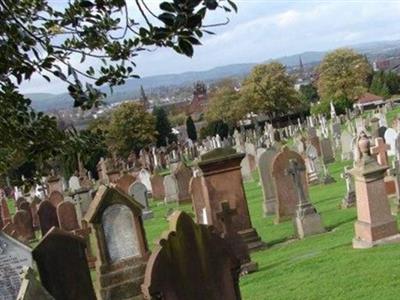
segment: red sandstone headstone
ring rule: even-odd
[[[387,151],[390,150],[390,145],[385,144],[384,139],[380,137],[375,139],[375,146],[371,148],[371,153],[376,155],[378,164],[382,166],[388,166],[388,158]]]
[[[272,166],[272,175],[274,182],[277,200],[276,203],[276,217],[275,222],[279,223],[285,220],[290,219],[294,216],[298,200],[297,190],[290,175],[286,172],[290,168],[289,164],[291,159],[296,160],[300,167],[305,167],[304,159],[296,152],[292,151],[287,147],[283,147],[281,151],[274,158]],[[301,176],[301,180],[303,184],[304,190],[308,195],[308,190],[307,179],[304,171]]]
[[[150,179],[152,187],[152,196],[154,200],[158,200],[163,201],[163,200],[165,196],[164,179],[163,176],[162,176],[158,174],[154,174]]]
[[[361,132],[358,141],[358,146],[360,154],[360,159],[354,168],[351,172],[355,179],[355,189],[357,201],[357,220],[355,224],[355,236],[353,240],[353,248],[368,248],[376,245],[393,242],[400,242],[400,236],[398,232],[397,223],[396,219],[391,215],[390,206],[387,197],[384,180],[388,165],[379,165],[371,155],[370,148],[370,141],[364,132]],[[383,145],[379,138],[375,140],[378,148]]]
[[[43,236],[53,227],[59,227],[56,209],[50,201],[46,200],[41,202],[38,208],[38,213],[41,231]]]
[[[15,214],[13,218],[14,229],[15,229],[18,238],[22,241],[26,242],[35,238],[34,229],[32,224],[32,220],[31,216],[29,212],[25,210],[18,210]]]
[[[57,207],[59,203],[63,202],[64,198],[64,196],[58,191],[54,191],[50,194],[49,198],[49,202],[56,208]]]
[[[129,187],[136,181],[136,177],[129,174],[125,174],[119,178],[116,182],[116,186],[127,194],[128,194],[129,190]]]
[[[71,231],[76,230],[80,228],[74,204],[70,202],[66,201],[64,201],[57,206],[57,211],[58,221],[60,228],[66,231]]]

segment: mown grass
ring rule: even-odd
[[[400,299],[400,245],[388,245],[366,250],[356,250],[352,249],[353,228],[356,217],[356,208],[346,209],[339,209],[340,204],[345,192],[345,182],[339,177],[344,167],[352,162],[338,162],[329,165],[329,170],[337,182],[326,186],[322,185],[310,187],[310,198],[320,213],[327,232],[301,240],[294,239],[293,223],[289,222],[273,225],[273,215],[264,219],[262,208],[262,192],[258,182],[258,177],[255,173],[255,181],[244,184],[253,225],[268,246],[265,250],[253,253],[251,258],[259,264],[259,271],[241,278],[240,285],[243,299]],[[156,218],[145,222],[146,232],[150,247],[168,225],[164,216],[167,210],[175,206],[158,206],[153,202],[152,207]],[[191,211],[190,204],[177,208],[187,211]]]

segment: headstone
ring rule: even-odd
[[[345,166],[344,171],[341,175],[342,178],[345,179],[346,183],[346,194],[342,201],[341,207],[343,208],[347,208],[355,206],[356,197],[354,188],[353,177],[351,173],[350,172],[350,167],[346,167]]]
[[[29,267],[25,267],[22,275],[21,276],[22,281],[20,289],[16,300],[55,300],[36,278],[33,269]]]
[[[263,205],[264,216],[272,214],[275,214],[276,204],[276,194],[275,187],[273,183],[272,174],[272,163],[274,158],[277,154],[279,149],[279,145],[275,144],[277,145],[269,148],[260,156],[258,170],[259,168],[259,174],[264,198]]]
[[[32,267],[32,258],[30,248],[0,230],[0,299],[11,300],[16,299],[20,288],[21,282],[20,276],[24,267]]]
[[[347,131],[349,130],[344,130],[341,136],[341,144],[342,156],[342,160],[352,160],[353,158],[353,150],[352,146],[353,136]]]
[[[173,173],[173,174],[176,179],[178,190],[178,204],[190,201],[189,186],[190,181],[193,175],[192,169],[188,167],[182,162],[180,162],[177,168]]]
[[[116,186],[123,191],[128,194],[129,190],[129,187],[136,181],[136,177],[131,175],[132,174],[125,174],[119,178],[116,183]]]
[[[278,223],[290,219],[295,215],[298,198],[298,194],[296,186],[295,186],[291,177],[286,171],[290,166],[290,160],[296,160],[300,167],[306,167],[303,158],[297,153],[290,150],[285,146],[275,157],[272,164],[272,174],[277,198],[276,207],[276,217],[275,222]],[[303,186],[304,193],[308,194],[307,178],[306,177],[305,172],[300,172],[300,180]]]
[[[333,151],[332,144],[329,138],[322,138],[320,142],[321,144],[321,151],[324,164],[326,164],[333,163],[335,160]]]
[[[76,212],[75,206],[74,204],[70,202],[64,201],[57,206],[57,210],[58,222],[61,229],[67,231],[72,231],[76,230],[80,228]]]
[[[203,192],[205,205],[208,209],[209,214],[208,218],[210,225],[215,226],[218,231],[222,232],[222,227],[218,219],[217,214],[220,210],[221,205],[220,202],[225,201],[229,201],[230,207],[237,209],[237,213],[233,219],[233,227],[240,236],[245,237],[245,241],[250,251],[262,248],[264,245],[255,228],[252,226],[246,197],[243,185],[243,181],[240,164],[246,154],[238,153],[232,148],[218,148],[201,156],[201,160],[198,165],[203,174]]]
[[[85,221],[92,224],[97,238],[97,249],[98,259],[96,263],[97,276],[99,293],[102,299],[130,299],[140,295],[140,286],[143,282],[144,274],[144,269],[149,253],[141,216],[143,206],[126,194],[118,189],[104,186],[100,186],[94,199],[91,203],[89,209],[84,218]]]
[[[141,169],[138,175],[138,180],[143,183],[146,187],[147,191],[151,194],[152,192],[152,188],[150,179],[151,175],[150,172],[145,169]]]
[[[208,215],[205,201],[204,200],[203,190],[202,177],[192,177],[191,181],[190,182],[189,193],[190,191],[192,202],[194,212],[195,210],[195,215],[196,223],[201,224],[208,224]]]
[[[176,180],[174,175],[171,174],[164,177],[164,185],[165,195],[164,202],[166,203],[170,203],[177,202],[178,200],[178,188]]]
[[[33,226],[32,219],[30,212],[29,212],[25,210],[18,210],[15,214],[13,218],[13,222],[14,226],[18,239],[24,242],[27,242],[31,240],[35,239],[35,234]]]
[[[70,191],[74,192],[80,189],[81,187],[79,178],[77,176],[73,175],[74,176],[71,176],[68,182],[69,187]]]
[[[308,183],[310,184],[319,183],[319,177],[321,172],[319,160],[318,153],[317,149],[311,144],[308,144],[305,153],[306,157],[306,161],[305,161],[307,169],[307,173]]]
[[[250,161],[251,159],[249,154],[246,154],[241,163],[241,169],[242,177],[245,182],[253,181],[253,178],[251,170],[251,165]]]
[[[130,186],[129,190],[128,195],[133,196],[134,199],[141,204],[144,208],[142,212],[142,217],[144,220],[153,218],[153,213],[149,207],[147,192],[147,188],[146,187],[143,183],[139,182],[135,182]]]
[[[152,299],[161,298],[167,300],[177,300],[224,299],[237,300],[241,299],[239,285],[240,262],[224,239],[212,232],[210,228],[204,225],[195,225],[190,216],[180,212],[175,212],[170,218],[170,231],[165,233],[153,252],[146,267],[145,281],[142,287],[143,293],[146,299]]]
[[[57,300],[73,300],[80,299],[95,300],[96,298],[86,258],[85,249],[86,245],[84,240],[77,236],[54,227],[44,236],[37,246],[33,249],[32,254],[37,266],[41,281],[46,290]]]
[[[385,143],[389,145],[388,154],[390,156],[394,156],[396,151],[396,140],[398,135],[396,131],[394,129],[390,128],[388,128],[385,133],[384,136]]]
[[[298,198],[296,212],[295,222],[294,222],[297,235],[301,239],[307,236],[322,233],[325,231],[322,225],[320,216],[313,205],[311,203],[309,199],[308,191],[304,189],[304,173],[306,170],[303,162],[295,159],[289,159],[289,168],[285,170],[292,177],[293,183],[297,192]]]
[[[154,174],[150,179],[152,187],[152,194],[153,200],[163,200],[165,196],[164,181],[164,177],[158,174]]]
[[[58,191],[54,191],[50,194],[48,202],[49,201],[55,208],[58,206],[59,202],[60,203],[64,201],[64,197],[63,194]]]
[[[51,202],[50,202],[46,200],[40,203],[38,208],[38,212],[39,220],[42,236],[46,235],[46,234],[53,226],[58,227],[59,227],[56,209]]]
[[[1,201],[0,210],[1,218],[4,226],[11,222],[11,216],[8,205],[6,198],[2,198],[0,201]]]
[[[353,248],[368,248],[373,246],[390,242],[400,242],[400,237],[397,227],[397,221],[391,214],[389,203],[387,198],[384,180],[385,174],[388,168],[387,165],[379,165],[371,155],[370,148],[370,142],[366,134],[362,132],[359,136],[358,141],[358,146],[361,157],[351,172],[355,179],[355,187],[357,203],[357,220],[355,224],[355,236],[353,240]],[[379,142],[379,138],[375,140]]]

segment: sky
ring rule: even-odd
[[[400,39],[399,21],[400,15],[400,0],[332,0],[328,1],[298,0],[234,0],[239,9],[237,14],[211,13],[206,20],[206,24],[224,22],[228,16],[230,21],[228,25],[212,29],[216,34],[203,37],[201,46],[196,47],[193,59],[178,55],[171,49],[159,49],[153,52],[141,54],[135,61],[137,65],[137,72],[141,77],[163,74],[180,73],[188,71],[200,71],[230,64],[263,62],[268,59],[310,51],[328,50],[354,44],[375,41]],[[21,85],[21,91],[25,93],[52,93],[56,94],[66,92],[66,85],[56,80],[49,83],[36,76],[29,81]],[[67,0],[52,0],[49,2],[58,7],[62,7],[66,4]],[[145,1],[156,11],[160,1],[150,1]]]

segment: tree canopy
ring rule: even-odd
[[[189,116],[186,120],[186,129],[188,137],[189,138],[193,141],[196,141],[197,139],[197,131],[195,125],[191,116]]]
[[[372,73],[372,69],[367,60],[366,57],[358,53],[351,49],[338,49],[327,54],[318,68],[318,92],[322,100],[329,101],[339,99],[346,99],[353,101],[368,90],[369,82]]]
[[[265,113],[271,117],[275,115],[285,114],[299,106],[299,97],[294,87],[294,80],[287,72],[285,66],[278,62],[272,62],[270,63],[256,66],[245,80],[241,89],[242,103],[248,112],[261,112]]]
[[[155,116],[156,122],[155,128],[157,133],[156,134],[157,141],[156,142],[156,147],[167,146],[169,142],[170,143],[174,141],[176,141],[176,137],[172,132],[171,124],[165,111],[162,107],[155,107],[153,110],[153,115]]]

